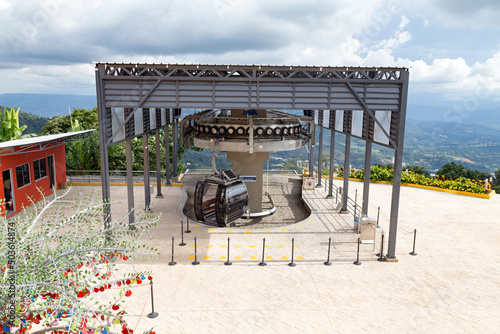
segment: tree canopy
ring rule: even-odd
[[[446,179],[457,179],[460,177],[464,177],[473,180],[477,181],[481,181],[487,179],[491,176],[487,173],[477,171],[479,170],[474,170],[468,169],[462,165],[458,165],[454,162],[443,164],[442,168],[435,174],[442,176]]]

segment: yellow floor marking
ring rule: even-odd
[[[270,231],[266,231],[263,233],[270,233]]]
[[[214,228],[210,228],[209,231],[215,231],[215,229]]]
[[[236,256],[234,257],[236,260],[240,260],[242,258],[240,256]]]
[[[235,245],[235,248],[241,248],[241,245]]]
[[[224,256],[221,256],[218,258],[223,260],[227,258]]]
[[[269,245],[265,245],[265,248],[270,248],[270,246]]]
[[[266,259],[270,260],[274,258],[272,256],[268,256],[267,255]]]
[[[195,259],[195,256],[189,256],[188,259]]]
[[[214,246],[210,245],[206,245],[206,248],[212,248]]]
[[[227,248],[227,245],[222,245],[219,247],[223,248]]]
[[[257,257],[255,256],[251,256],[250,259],[257,259]]]
[[[228,233],[232,233],[232,231],[230,230],[225,231]]]
[[[296,258],[300,260],[305,259],[301,256],[297,256]]]
[[[302,228],[302,226],[296,226],[296,228]]]
[[[255,248],[257,246],[253,245],[248,246],[251,248]]]
[[[198,228],[200,227],[200,225],[196,225],[193,227]]]
[[[298,245],[294,245],[294,248],[298,248],[299,246]]]
[[[204,259],[206,260],[210,259],[210,256],[205,256]]]
[[[197,248],[200,246],[198,245],[196,245],[196,249]],[[193,249],[195,246],[195,245],[192,245]]]
[[[282,229],[282,231],[287,231],[287,229]]]
[[[245,233],[249,234],[253,233],[251,231],[246,231]]]
[[[289,258],[286,256],[282,256],[281,259],[286,260]]]
[[[278,245],[278,248],[284,248],[284,246],[282,245]]]
[[[308,225],[309,223],[309,225],[313,223],[311,222],[307,222]]]

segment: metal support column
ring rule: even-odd
[[[99,132],[99,136],[101,147],[100,151],[101,171],[102,197],[104,205],[103,210],[104,228],[107,229],[110,227],[111,223],[110,186],[109,181],[109,165],[108,148],[106,144],[107,139],[106,134],[108,127],[111,127],[111,124],[106,124],[104,98],[104,89],[103,84],[100,78],[100,72],[104,72],[104,65],[99,65],[95,73],[96,75],[97,105],[99,109],[98,114]]]
[[[363,195],[362,212],[365,216],[368,215],[369,196],[369,192],[371,172],[371,164],[372,146],[372,142],[368,140],[366,142],[365,158],[364,177]]]
[[[178,120],[179,119],[174,116],[173,127],[172,136],[173,134],[173,174],[172,176],[175,182],[177,182],[178,172],[177,168],[178,152]]]
[[[134,201],[133,178],[133,171],[132,148],[132,143],[130,138],[125,141],[126,164],[127,176],[127,195],[128,201],[129,223],[129,227],[135,222]]]
[[[165,133],[165,138],[166,158],[166,185],[169,186],[171,185],[171,180],[170,169],[171,165],[170,160],[170,142],[169,138],[170,134],[169,128],[169,124],[167,124],[164,129]]]
[[[406,69],[401,72],[401,80],[406,84],[402,84],[399,116],[398,123],[398,135],[397,146],[395,154],[392,195],[391,203],[390,222],[389,232],[388,249],[386,257],[389,261],[397,261],[395,254],[398,219],[399,205],[402,169],[403,155],[404,139],[406,116],[406,112],[408,89],[409,72]]]
[[[342,207],[341,212],[343,213],[347,213],[348,211],[347,205],[348,203],[348,191],[350,167],[349,168],[350,160],[350,152],[351,140],[351,136],[350,134],[346,134],[345,147],[345,151],[344,172],[344,179],[342,193]]]
[[[150,190],[150,177],[149,172],[150,174],[149,161],[149,156],[148,137],[148,133],[144,133],[146,134],[143,134],[143,149],[144,171],[144,178],[145,200],[145,210],[149,210],[150,208],[151,197]]]
[[[314,145],[315,137],[311,137],[313,138],[310,138],[309,149],[309,175],[311,178],[314,174],[313,170],[314,154]],[[311,125],[309,123],[308,128],[308,132],[311,133],[312,133],[311,129]]]
[[[163,196],[161,190],[162,185],[161,184],[161,162],[160,141],[160,131],[158,127],[155,131],[156,154],[156,169],[157,189],[157,193],[156,198],[163,198]]]
[[[330,132],[331,138],[330,149],[329,178],[329,190],[327,198],[334,198],[333,193],[333,181],[334,163],[335,143],[335,133],[334,129],[331,129]]]
[[[318,180],[317,187],[322,187],[322,170],[323,164],[322,160],[323,150],[323,126],[320,125],[319,128],[319,144],[318,163]]]

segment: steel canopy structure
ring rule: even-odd
[[[127,168],[130,184],[132,172],[130,141],[133,137],[143,136],[145,153],[147,149],[147,135],[154,130],[156,134],[156,150],[159,157],[159,130],[164,127],[168,132],[168,125],[173,124],[174,154],[177,146],[177,124],[181,109],[257,109],[304,110],[306,114],[314,118],[318,126],[346,135],[346,157],[345,166],[349,167],[350,141],[351,136],[366,140],[365,170],[369,174],[372,143],[395,149],[393,190],[391,205],[388,258],[395,259],[395,251],[399,203],[409,73],[407,68],[379,67],[274,66],[254,65],[151,64],[113,63],[96,63],[96,80],[100,130],[103,200],[109,200],[109,173],[107,151],[108,147],[124,140],[127,144]],[[369,194],[369,177],[365,178],[363,200],[363,213],[367,213]],[[145,161],[146,206],[149,206],[149,167]],[[347,206],[348,173],[345,172],[343,206]],[[133,187],[129,185],[129,208],[133,209]],[[157,177],[159,178],[159,159],[157,165]],[[157,195],[161,195],[160,184]]]

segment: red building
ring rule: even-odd
[[[0,206],[0,215],[8,217],[23,210],[23,208],[32,205],[30,198],[35,202],[48,195],[52,194],[55,189],[59,189],[66,184],[66,167],[65,144],[68,139],[77,139],[84,134],[90,133],[95,130],[88,130],[70,133],[50,135],[16,140],[0,143],[0,168],[1,172],[0,193],[0,198],[4,199]]]

